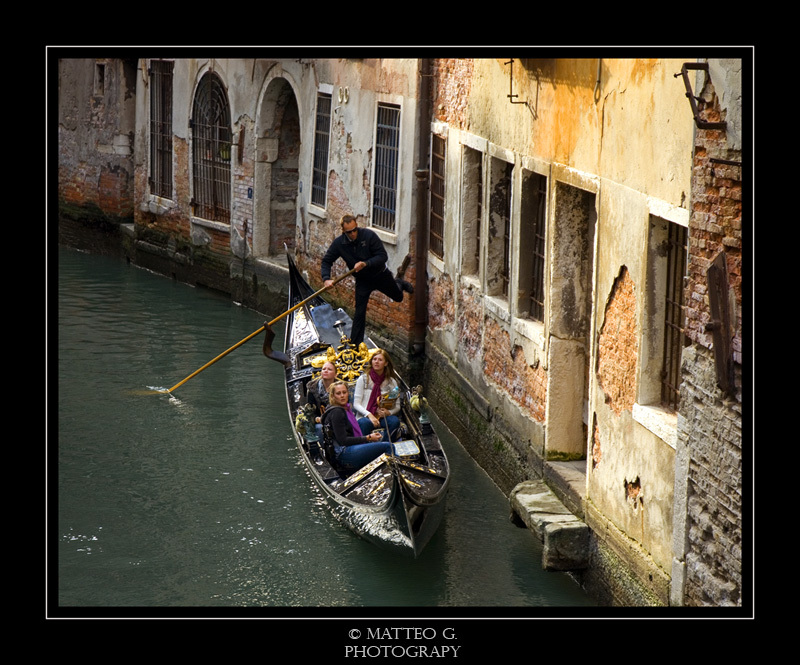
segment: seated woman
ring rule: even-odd
[[[369,371],[361,375],[356,382],[353,405],[362,432],[369,433],[378,428],[384,428],[384,441],[391,441],[400,424],[399,418],[396,414],[400,411],[400,402],[398,398],[400,390],[391,359],[385,350],[378,349],[371,358]]]
[[[329,406],[322,415],[322,426],[330,424],[333,437],[332,441],[337,465],[348,471],[355,471],[382,454],[392,452],[392,443],[381,441],[381,436],[376,431],[364,436],[349,405],[349,392],[347,384],[342,381],[335,381],[332,385],[329,392]]]
[[[309,382],[307,388],[306,402],[314,407],[314,420],[318,439],[322,438],[321,416],[329,404],[329,389],[336,379],[337,369],[334,363],[330,361],[326,361],[323,365],[320,372],[320,378]]]

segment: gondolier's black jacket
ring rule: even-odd
[[[351,270],[359,261],[363,261],[368,265],[354,275],[360,280],[371,277],[383,271],[388,260],[388,255],[381,240],[375,232],[368,228],[359,227],[355,242],[351,242],[344,233],[337,237],[331,244],[321,262],[321,276],[323,280],[331,279],[331,269],[333,264],[337,259],[342,258],[348,267]]]

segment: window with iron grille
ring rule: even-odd
[[[226,93],[220,78],[212,72],[204,75],[199,84],[195,95],[191,125],[193,145],[192,159],[193,173],[193,195],[192,202],[194,215],[208,220],[230,223],[231,169],[231,147],[232,133],[230,123],[230,111]]]
[[[684,226],[674,223],[668,223],[666,290],[664,301],[664,343],[661,379],[661,397],[662,405],[674,410],[678,409],[679,397],[681,356],[685,340],[684,332],[685,328],[684,280],[687,271],[687,230]]]
[[[150,68],[150,159],[149,184],[151,194],[168,199],[172,199],[172,112],[173,90],[173,61],[151,61]]]
[[[444,245],[443,241],[444,229],[445,183],[445,163],[446,141],[443,137],[434,134],[432,138],[431,155],[429,239],[429,249],[436,257],[443,259]]]
[[[547,176],[523,170],[521,189],[521,206],[520,223],[521,227],[520,250],[519,291],[518,309],[520,316],[525,316],[538,321],[544,321],[544,276],[547,185]]]
[[[400,107],[379,103],[376,128],[375,155],[375,163],[373,191],[372,225],[393,232],[395,231],[399,153]]]
[[[311,202],[321,207],[325,207],[327,190],[328,166],[330,135],[331,109],[331,94],[318,93],[317,100],[313,172]]]

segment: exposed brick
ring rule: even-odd
[[[598,343],[597,375],[599,385],[604,390],[606,400],[613,412],[619,415],[623,410],[631,410],[636,397],[636,383],[633,379],[636,375],[636,369],[638,354],[638,332],[636,322],[636,305],[633,281],[629,274],[627,267],[623,266],[613,286],[607,305]]]
[[[537,422],[544,422],[546,410],[546,389],[547,379],[545,370],[538,364],[534,367],[528,364],[523,349],[518,345],[512,345],[509,334],[499,326],[494,319],[487,317],[485,324],[487,341],[484,351],[484,375]]]

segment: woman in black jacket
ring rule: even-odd
[[[345,470],[357,470],[379,456],[384,453],[392,454],[392,444],[386,441],[381,441],[382,435],[378,432],[373,432],[367,436],[362,435],[358,422],[349,405],[349,391],[346,383],[342,381],[337,381],[332,384],[329,394],[329,405],[323,414],[322,421],[323,427],[329,424],[332,435],[332,441],[337,464]]]

